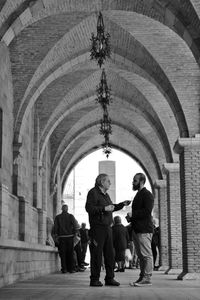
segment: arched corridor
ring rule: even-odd
[[[59,260],[56,248],[45,244],[55,217],[60,211],[64,185],[71,171],[81,159],[96,150],[102,148],[103,137],[99,132],[103,112],[97,101],[97,88],[104,68],[112,99],[109,107],[112,129],[109,142],[111,147],[122,151],[138,162],[148,176],[155,197],[161,233],[161,271],[167,275],[175,274],[176,278],[187,281],[187,279],[200,280],[200,96],[200,0],[28,0],[1,0],[0,5],[0,287],[20,281],[52,273],[59,270]],[[90,56],[92,33],[96,34],[98,12],[102,13],[106,32],[110,35],[111,54],[101,69]]]

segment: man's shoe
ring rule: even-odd
[[[89,263],[85,262],[83,262],[84,267],[85,266],[89,266]]]
[[[106,281],[105,280],[105,285],[108,286],[119,286],[120,284],[120,283],[113,279],[112,280]]]
[[[84,272],[86,268],[84,267],[85,268],[79,267],[78,267],[77,271],[80,272]]]
[[[97,280],[98,281],[92,281],[90,282],[90,286],[97,287],[102,287],[103,286],[102,282]]]
[[[150,280],[148,279],[143,278],[141,281],[137,282],[135,282],[134,286],[140,287],[147,286],[151,286],[152,284]]]
[[[139,281],[143,281],[141,280],[144,278],[140,277],[134,282],[129,284],[131,285],[129,286],[133,286],[134,287],[136,283],[141,282]]]

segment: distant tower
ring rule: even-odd
[[[113,203],[116,203],[116,166],[115,161],[110,161],[104,160],[106,161],[99,161],[99,174],[102,173],[106,173],[109,177],[111,181],[111,185],[108,192],[111,199]]]

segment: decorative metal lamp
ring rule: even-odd
[[[112,151],[111,146],[109,141],[109,137],[107,138],[105,138],[105,142],[102,144],[103,152],[106,156],[108,158]]]
[[[92,43],[90,52],[91,59],[95,59],[100,67],[100,69],[103,63],[104,65],[104,62],[107,56],[109,58],[111,53],[110,46],[110,34],[108,33],[105,34],[104,31],[104,26],[103,17],[100,11],[99,13],[97,23],[97,35],[95,36],[93,32],[92,34],[91,41]]]
[[[97,96],[97,102],[101,105],[103,109],[109,105],[111,101],[111,88],[109,88],[107,83],[105,70],[103,68],[100,81],[99,85],[98,85],[96,90]]]
[[[110,119],[108,114],[107,109],[104,111],[103,118],[102,120],[101,118],[100,128],[99,133],[102,135],[104,135],[104,137],[109,137],[110,134],[112,134],[111,119]]]
[[[103,117],[103,119],[101,119],[100,128],[99,133],[104,136],[105,140],[106,141],[102,144],[103,150],[103,151],[106,155],[107,159],[111,153],[111,146],[109,140],[109,135],[113,133],[112,132],[111,120],[108,113],[107,109],[107,105],[104,110]]]

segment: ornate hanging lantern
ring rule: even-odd
[[[111,119],[109,117],[107,110],[105,110],[103,115],[103,119],[101,119],[100,128],[99,133],[102,135],[104,135],[104,137],[109,137],[110,134],[112,134]]]
[[[106,139],[105,137],[105,142],[102,144],[103,152],[106,156],[108,158],[112,151],[111,146],[109,142],[109,137]]]
[[[97,102],[101,105],[103,109],[110,104],[111,100],[111,88],[109,88],[107,83],[105,70],[103,68],[100,81],[99,85],[98,85],[96,90],[97,96]]]
[[[113,133],[112,132],[111,120],[108,113],[107,108],[108,107],[105,107],[103,117],[103,119],[101,119],[100,128],[99,133],[104,136],[105,141],[102,145],[103,151],[106,155],[107,159],[111,153],[111,146],[109,140],[109,135]]]
[[[91,59],[95,59],[100,67],[101,69],[102,63],[103,65],[106,58],[106,57],[110,57],[111,52],[110,47],[110,34],[108,33],[105,34],[104,31],[104,26],[103,17],[100,11],[99,13],[97,23],[97,35],[95,36],[93,32],[92,34],[91,41],[92,43],[90,52]]]

